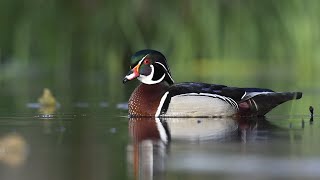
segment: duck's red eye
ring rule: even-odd
[[[144,64],[148,64],[146,65],[150,64],[151,60],[150,62],[150,59],[145,59],[144,62]]]

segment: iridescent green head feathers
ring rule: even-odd
[[[169,84],[173,84],[174,82],[171,76],[170,70],[168,66],[165,58],[163,54],[157,51],[149,49],[145,49],[147,50],[142,50],[137,52],[131,57],[130,64],[130,70],[123,80],[123,83],[136,78],[140,81],[145,84],[156,84],[164,81],[168,83]]]

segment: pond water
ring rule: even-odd
[[[74,75],[68,82],[72,84],[64,91],[65,86],[57,86],[51,89],[58,104],[52,107],[39,104],[38,99],[42,93],[42,89],[46,86],[47,78],[32,75],[25,77],[20,77],[19,84],[7,81],[2,82],[0,116],[0,180],[73,179],[224,179],[320,179],[320,153],[320,123],[315,104],[315,115],[311,123],[308,111],[311,99],[319,99],[315,92],[305,89],[300,90],[307,91],[305,100],[296,101],[282,105],[264,118],[249,118],[245,119],[219,118],[133,119],[127,117],[127,106],[126,101],[135,85],[122,86],[120,74],[116,90],[110,89],[103,79],[94,76],[85,78]],[[24,87],[34,82],[38,84]]]

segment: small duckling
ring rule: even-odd
[[[56,101],[50,90],[48,88],[44,88],[42,96],[38,98],[38,103],[39,101],[40,106],[56,106]]]

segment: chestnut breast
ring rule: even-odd
[[[164,94],[168,89],[169,87],[170,86],[164,83],[159,83],[153,85],[141,84],[135,89],[130,98],[128,103],[129,109],[129,114],[133,116],[154,116],[156,112],[159,105],[161,99]]]

